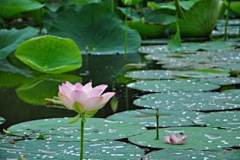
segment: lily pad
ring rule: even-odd
[[[169,79],[174,79],[174,77],[172,75],[172,71],[158,70],[143,70],[139,71],[135,71],[129,72],[124,76],[126,77],[135,79],[146,80],[152,80]]]
[[[58,91],[58,87],[60,84],[65,82],[68,81],[73,83],[80,82],[82,81],[81,77],[76,76],[74,75],[70,75],[65,74],[61,75],[45,75],[35,78],[30,81],[29,81],[18,88],[17,87],[16,92],[19,98],[27,103],[34,104],[45,104],[47,103],[45,99],[46,98],[51,98],[55,96],[57,96]]]
[[[125,25],[122,20],[121,20],[112,12],[107,8],[101,5],[97,4],[90,4],[83,6],[79,12],[76,12],[72,10],[68,10],[62,13],[58,16],[48,34],[56,35],[64,37],[73,39],[78,45],[81,50],[88,50],[92,54],[109,54],[124,53],[124,41]],[[137,31],[133,30],[129,28],[128,31],[128,52],[136,52],[139,47],[141,43],[141,38]]]
[[[170,79],[174,79],[179,77],[182,78],[204,78],[221,77],[226,77],[231,76],[227,73],[221,72],[214,72],[218,70],[214,70],[190,71],[175,71],[157,70],[142,70],[140,71],[136,71],[128,72],[125,76],[129,78],[144,80],[153,80]]]
[[[5,58],[12,52],[16,49],[19,44],[25,40],[26,40],[35,36],[38,34],[38,29],[36,29],[32,27],[27,27],[23,29],[13,29],[9,30],[5,29],[0,30],[0,42],[1,40],[0,49],[0,59],[4,59]],[[0,1],[0,8],[1,6],[1,2],[3,1]]]
[[[71,71],[81,67],[82,63],[82,60],[80,52],[76,44],[73,40],[65,38],[62,38],[54,36],[43,36],[41,37],[33,38],[24,42],[20,44],[15,53],[15,56],[24,63],[28,65],[32,68],[40,72],[46,73],[55,74]]]
[[[176,128],[171,128],[159,129],[160,136],[158,137],[168,136],[172,132],[177,134],[181,133],[187,135],[187,139],[185,143],[182,145],[174,145],[168,144],[163,142],[163,139],[157,140],[155,140],[156,135],[156,131],[154,130],[149,130],[142,134],[134,136],[129,138],[129,141],[135,144],[142,146],[153,148],[159,148],[180,149],[186,149],[207,150],[211,150],[215,149],[226,148],[236,146],[240,146],[239,136],[240,132],[228,130],[219,129],[215,129],[206,127],[178,127]]]
[[[235,151],[226,151],[222,150],[206,151],[190,150],[164,149],[163,150],[155,151],[149,153],[142,159],[153,160],[160,160],[158,159],[165,160],[177,160],[181,159],[188,160],[196,159],[219,160],[235,160],[239,158],[240,154],[239,152]]]
[[[176,52],[186,53],[190,53],[195,52],[200,50],[209,51],[230,51],[235,49],[240,44],[237,42],[231,42],[213,41],[202,43],[204,42],[190,42],[182,43],[182,48],[179,48]],[[167,45],[152,45],[148,46],[144,46],[140,47],[138,51],[141,53],[145,54],[162,53],[173,53],[168,49]]]
[[[231,72],[239,74],[237,73],[240,73],[240,63],[233,63],[231,64],[227,64],[222,66],[222,68],[227,69],[229,69]]]
[[[203,81],[206,81],[210,83],[221,85],[229,85],[240,84],[240,78],[234,77],[226,77],[222,78],[224,77],[221,77],[217,78],[210,78]]]
[[[68,124],[71,118],[56,118],[54,119],[47,119],[31,121],[18,124],[12,126],[7,129],[13,134],[21,136],[27,135],[32,138],[36,138],[42,134],[47,140],[58,141],[80,141],[80,132],[79,130],[80,126],[80,122],[72,124]],[[86,120],[84,141],[93,141],[110,140],[121,139],[125,138],[145,132],[147,129],[137,124],[124,123],[120,122],[107,120],[99,118],[90,118]],[[131,130],[128,129],[131,128]]]
[[[70,159],[75,160],[79,160],[79,154],[80,149],[79,146],[79,142],[58,142],[38,140],[30,141],[26,140],[24,141],[18,141],[14,144],[8,144],[0,143],[0,152],[1,158],[8,159],[12,159],[17,160],[19,155],[23,155],[27,159],[40,159],[53,160],[51,159],[63,160]],[[144,151],[138,147],[127,143],[114,141],[105,141],[101,142],[88,142],[84,144],[84,159],[100,159],[127,160],[125,159],[132,160],[140,160],[144,153]]]
[[[140,110],[126,111],[114,114],[108,117],[108,119],[113,120],[131,123],[137,123],[142,125],[146,127],[156,127],[156,110],[146,109],[144,110]],[[163,109],[159,110],[159,112],[160,116],[159,117],[159,127],[168,127],[187,126],[194,125],[191,119],[196,118],[199,114],[198,112],[186,111],[174,111],[162,110]]]
[[[0,125],[4,123],[5,121],[5,119],[4,118],[0,116]]]
[[[205,111],[216,110],[235,109],[240,107],[240,106],[231,105],[227,105],[226,102],[230,102],[239,99],[239,92],[238,94],[234,94],[230,92],[216,93],[218,92],[173,92],[171,93],[159,93],[144,95],[138,99],[134,101],[134,104],[141,107],[152,108],[157,108],[167,110],[190,110]]]
[[[25,12],[26,12],[39,9],[43,7],[44,5],[36,1],[28,0],[0,0],[0,17],[6,18],[10,18],[20,13]]]
[[[178,80],[160,80],[144,81],[136,82],[128,84],[127,86],[132,89],[136,89],[141,91],[150,92],[167,92],[172,91],[170,92],[191,91],[208,91],[217,89],[221,86],[217,85],[191,80],[180,79]]]
[[[229,111],[225,112],[215,112],[207,114],[202,115],[197,117],[196,120],[194,120],[195,123],[201,125],[206,125],[210,127],[216,127],[223,128],[227,129],[240,130],[240,121],[239,116],[240,118],[240,112],[238,111]]]

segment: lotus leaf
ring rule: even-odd
[[[42,37],[33,38],[24,42],[20,44],[15,53],[15,56],[24,63],[28,65],[32,68],[40,72],[52,74],[56,74],[71,71],[81,67],[82,63],[82,60],[80,52],[77,45],[75,44],[73,40],[67,38],[63,38],[54,36],[40,36]]]
[[[187,139],[185,143],[182,145],[173,145],[166,143],[163,142],[163,139],[157,140],[155,140],[156,135],[156,131],[154,130],[149,130],[145,132],[142,134],[134,136],[129,138],[129,141],[135,144],[142,146],[153,148],[159,148],[180,149],[185,149],[206,150],[210,150],[224,148],[236,146],[240,146],[239,137],[240,139],[239,134],[240,132],[236,131],[226,130],[220,129],[216,129],[205,127],[179,127],[175,128],[171,128],[159,129],[160,137],[166,136],[170,134],[172,132],[176,134],[180,134],[181,133],[185,135],[187,135]]]
[[[68,10],[60,14],[55,21],[49,32],[49,34],[70,38],[72,38],[78,45],[81,50],[88,50],[92,54],[109,54],[124,53],[124,40],[125,26],[123,22],[113,13],[107,8],[101,5],[97,4],[88,4],[81,8],[82,9],[78,12],[72,10]],[[136,52],[141,43],[141,38],[137,31],[133,30],[129,28],[128,31],[128,52]]]
[[[80,122],[69,125],[70,118],[56,118],[54,119],[45,119],[26,122],[14,125],[8,128],[8,129],[12,134],[22,136],[27,135],[32,138],[36,138],[43,134],[46,140],[57,141],[79,141],[80,137],[79,138],[80,133],[79,128]],[[125,138],[142,133],[146,131],[146,129],[138,124],[122,123],[116,121],[112,121],[99,118],[90,118],[86,120],[84,141],[93,141],[110,140],[121,139]],[[128,129],[131,128],[131,130]]]
[[[18,141],[14,144],[4,143],[0,143],[0,152],[1,158],[8,159],[17,159],[19,155],[23,155],[27,159],[43,159],[50,160],[54,159],[59,160],[65,160],[69,159],[74,160],[79,160],[79,142],[58,142],[39,140],[26,140],[24,141]],[[124,160],[128,159],[129,160],[140,160],[144,153],[144,151],[138,147],[133,145],[122,142],[112,141],[105,141],[101,142],[88,142],[84,144],[84,151],[85,149],[84,157],[87,159],[97,159],[102,158],[100,159]]]
[[[0,47],[0,59],[4,59],[5,58],[18,47],[19,44],[25,40],[26,40],[33,37],[37,35],[38,31],[38,30],[32,27],[26,27],[28,28],[20,29],[13,29],[9,30],[5,29],[0,30],[0,42],[1,40]]]
[[[25,12],[26,12],[39,9],[43,7],[44,5],[36,1],[30,0],[0,0],[0,17],[6,18],[10,18],[20,13]]]

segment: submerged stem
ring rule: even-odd
[[[156,109],[156,138],[154,139],[159,140],[159,115],[160,117],[159,113],[159,109]]]
[[[80,156],[80,160],[83,160],[84,152],[84,128],[85,120],[85,116],[84,112],[81,116],[81,136],[80,149],[81,147]]]
[[[124,53],[125,59],[127,57],[127,53],[128,41],[128,26],[127,22],[128,18],[127,16],[128,12],[128,8],[126,8],[125,19],[125,33],[124,46]]]

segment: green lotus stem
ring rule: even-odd
[[[128,43],[127,45],[128,41],[128,26],[127,22],[128,18],[127,16],[128,12],[128,8],[126,8],[125,19],[125,33],[124,46],[124,54],[126,59],[127,55],[127,51]]]
[[[224,38],[225,42],[228,38],[227,32],[228,26],[229,16],[230,8],[230,4],[231,0],[228,0],[227,14],[226,19],[225,27]]]
[[[178,19],[179,18],[183,18],[181,19],[185,20],[185,17],[182,9],[181,8],[178,0],[173,0],[175,1],[175,5],[177,12]]]
[[[156,136],[155,140],[159,140],[159,115],[160,117],[159,113],[159,109],[156,109]]]
[[[131,7],[130,9],[131,17],[131,21],[133,18],[133,11]]]
[[[114,12],[114,0],[111,0],[111,11]]]
[[[86,114],[82,113],[81,118],[81,140],[80,145],[81,149],[80,154],[80,160],[83,160],[84,154],[84,129],[85,119],[85,115]]]

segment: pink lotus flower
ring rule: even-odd
[[[103,94],[102,94],[107,87],[107,85],[100,85],[93,88],[92,87],[92,82],[90,82],[83,86],[81,83],[77,83],[74,85],[68,82],[66,82],[59,86],[59,90],[58,95],[63,104],[68,108],[77,112],[87,113],[94,112],[100,109],[105,106],[105,105],[115,94],[115,92],[110,92]]]
[[[180,145],[184,143],[186,141],[187,137],[186,135],[176,135],[172,133],[171,132],[169,136],[164,136],[164,142],[167,143],[171,144]]]

